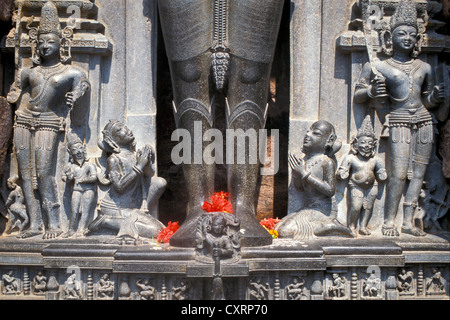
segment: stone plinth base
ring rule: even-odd
[[[408,235],[393,239],[376,237],[350,239],[330,237],[306,241],[274,240],[271,246],[241,248],[241,259],[230,263],[222,263],[220,273],[226,298],[242,300],[358,300],[449,299],[450,259],[449,234],[440,234],[417,238]],[[115,245],[106,237],[91,237],[83,239],[43,240],[38,237],[21,241],[12,236],[0,239],[0,299],[102,300],[115,299],[146,300],[193,300],[210,299],[214,271],[214,265],[196,260],[194,249],[174,247],[154,241],[137,245]]]

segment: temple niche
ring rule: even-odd
[[[449,3],[444,0],[203,0],[7,0],[0,5],[0,299],[71,300],[450,300],[450,229],[448,213],[450,206],[450,73]]]

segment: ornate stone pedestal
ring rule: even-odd
[[[225,299],[258,300],[380,300],[427,299],[436,300],[449,299],[450,251],[447,235],[429,235],[424,238],[405,236],[392,240],[383,238],[359,239],[346,239],[334,237],[307,241],[289,241],[276,239],[271,246],[241,248],[241,259],[226,263],[221,263],[218,275],[222,281]],[[155,242],[136,246],[122,246],[104,243],[105,237],[99,236],[72,243],[63,240],[45,241],[39,239],[17,240],[12,237],[2,239],[0,245],[1,299],[100,300],[110,299],[151,300],[210,300],[214,277],[217,273],[214,264],[197,261],[194,249],[172,247],[167,244],[161,245]],[[15,291],[6,291],[8,283],[6,275],[13,277],[18,285]],[[43,290],[39,290],[38,274],[46,277],[46,284]],[[75,293],[70,295],[71,287]]]

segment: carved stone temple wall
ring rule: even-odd
[[[415,232],[402,228],[408,207],[404,191],[394,222],[399,234],[387,233],[385,217],[388,180],[395,170],[390,164],[388,125],[380,100],[369,91],[375,82],[361,83],[365,67],[389,59],[390,24],[402,0],[284,0],[268,84],[267,149],[280,165],[276,173],[257,177],[256,219],[280,218],[269,244],[248,246],[242,240],[254,230],[242,230],[239,217],[225,211],[199,214],[192,231],[192,246],[157,241],[163,227],[186,221],[189,196],[181,166],[172,162],[172,150],[177,144],[172,135],[183,116],[173,116],[176,106],[173,91],[177,72],[195,76],[195,60],[185,69],[170,68],[161,10],[157,0],[19,0],[0,3],[0,264],[0,300],[450,300],[450,122],[449,118],[450,66],[449,2],[445,0],[413,0],[416,16],[402,16],[426,27],[420,35],[420,54],[414,58],[414,64],[428,63],[438,82],[420,92],[423,101],[434,105],[425,124],[410,117],[398,126],[413,128],[429,125],[433,128],[433,145],[422,189],[413,203]],[[360,134],[373,137],[372,166],[361,176],[376,186],[374,194],[354,189],[341,169],[349,158],[356,158],[360,149],[354,143]],[[60,29],[61,61],[50,66],[62,70],[54,74],[45,72],[47,57],[39,40],[46,28]],[[310,157],[305,137],[312,132],[326,132],[322,119],[334,127],[334,140],[318,158]],[[365,233],[352,229],[349,216],[354,198],[360,196],[362,209],[371,209]],[[50,151],[55,118],[38,108],[47,100],[54,102],[50,107],[64,124],[55,137],[56,154],[39,166],[41,150]],[[197,3],[210,3],[215,19],[236,15],[242,0],[205,0]],[[230,119],[228,102],[221,91],[214,100],[214,125],[224,132]],[[227,191],[227,165],[217,164],[215,191]],[[44,190],[45,178],[39,174],[50,165],[58,200],[51,203],[52,189]],[[30,231],[36,217],[28,204],[32,193],[44,226],[36,234]],[[50,28],[44,11],[50,1],[57,11]],[[336,184],[331,193],[317,195],[311,186],[327,189],[329,180]],[[73,146],[85,146],[85,157],[78,163]],[[81,172],[95,180],[86,186],[74,177]],[[410,77],[411,68],[400,66],[408,81],[422,81],[424,77]],[[36,187],[28,193],[29,171],[36,172]],[[88,231],[74,232],[73,223],[80,225],[85,216]],[[20,160],[29,145],[35,152],[28,162]],[[216,22],[215,36],[233,26]],[[445,83],[438,99],[431,95],[436,84]],[[359,89],[368,90],[366,101],[357,100]],[[61,223],[54,231],[51,226],[56,211]],[[66,101],[68,93],[76,95],[72,106]],[[33,104],[36,89],[43,100]],[[30,92],[19,84],[29,79]],[[66,87],[58,87],[67,77],[71,79]],[[291,221],[298,228],[293,232],[288,228]],[[210,112],[197,107],[197,115]],[[87,203],[74,210],[76,201]],[[236,54],[225,45],[224,53]],[[215,219],[223,224],[215,231]],[[247,114],[259,114],[249,107]],[[61,95],[56,104],[51,97]],[[13,100],[19,90],[22,97]]]

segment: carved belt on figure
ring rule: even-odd
[[[57,116],[52,113],[41,112],[23,111],[16,111],[15,127],[20,127],[32,131],[39,131],[41,130],[57,132],[65,132],[65,119]]]

